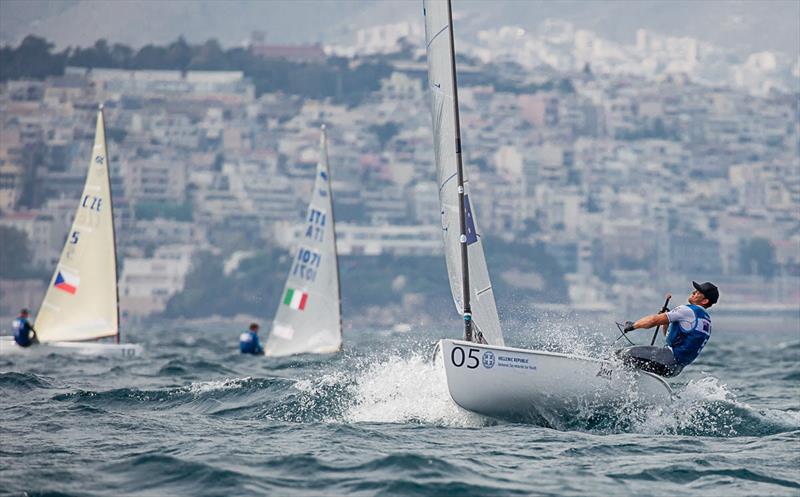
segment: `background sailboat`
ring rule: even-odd
[[[653,402],[670,400],[671,389],[662,379],[649,373],[628,371],[601,360],[570,355],[505,347],[474,211],[470,203],[467,177],[462,164],[457,85],[450,0],[423,0],[435,155],[446,259],[451,289],[457,310],[463,315],[465,324],[465,341],[442,339],[438,346],[445,369],[450,396],[463,408],[489,416],[514,419],[527,418],[546,419],[567,413],[586,404],[614,405],[635,395],[637,399]]]
[[[342,338],[340,283],[336,245],[331,184],[328,163],[326,131],[324,125],[321,130],[320,153],[313,190],[306,217],[302,238],[295,253],[269,337],[265,345],[265,356],[281,356],[303,353],[331,353],[340,350]]]
[[[135,355],[142,349],[137,345],[120,343],[115,234],[108,158],[102,105],[97,114],[95,139],[84,188],[68,236],[44,298],[37,314],[34,326],[40,344],[24,350],[4,341],[4,350],[51,352],[61,350],[90,354],[117,354],[129,356]],[[86,343],[81,341],[98,339],[104,337],[116,337],[116,343]]]

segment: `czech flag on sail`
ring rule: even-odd
[[[305,308],[308,298],[308,293],[290,288],[288,288],[285,295],[283,302],[284,305],[288,305],[290,308],[303,311]]]
[[[65,271],[59,270],[54,283],[54,287],[61,290],[74,295],[77,291],[80,282],[80,278],[77,275],[71,274]]]

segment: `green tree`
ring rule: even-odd
[[[30,35],[25,37],[17,48],[6,46],[0,49],[0,81],[28,78],[41,80],[49,76],[63,74],[68,52],[52,53],[54,45],[43,38]]]
[[[117,43],[113,45],[110,55],[113,67],[120,68],[130,68],[133,56],[133,49],[125,45]]]
[[[0,268],[0,277],[14,278],[26,276],[28,265],[31,260],[31,255],[28,238],[25,232],[12,227],[4,226],[0,226]]]
[[[245,313],[265,317],[272,316],[278,303],[290,262],[290,254],[269,250],[264,250],[241,262],[238,268],[228,275],[224,275],[223,266],[224,258],[207,252],[197,254],[190,271],[186,278],[183,291],[173,296],[168,302],[164,313],[166,317],[179,318],[189,318],[204,317],[213,315],[230,316],[240,313]]]
[[[486,254],[487,264],[491,273],[496,276],[492,280],[497,302],[513,303],[515,299],[528,299],[541,302],[568,302],[568,293],[563,271],[557,260],[545,250],[545,246],[541,242],[534,245],[516,242],[506,242],[496,237],[484,237],[484,249]],[[497,276],[501,271],[516,270],[523,272],[536,272],[544,279],[544,289],[540,291],[530,289],[522,291],[504,283],[502,279]]]
[[[192,59],[193,52],[193,48],[189,46],[182,36],[168,46],[166,52],[167,62],[170,67],[176,69],[183,71],[187,70]]]
[[[770,241],[764,238],[757,237],[743,242],[740,247],[740,259],[742,272],[749,274],[757,274],[766,278],[771,279],[776,273],[777,266],[774,247]]]
[[[395,122],[389,121],[382,124],[369,125],[369,130],[376,135],[380,144],[380,148],[383,149],[400,130],[400,126]]]
[[[193,210],[190,202],[185,202],[181,204],[164,202],[137,202],[134,207],[136,218],[144,220],[150,220],[158,218],[169,219],[180,221],[191,221],[193,218]]]
[[[224,51],[216,39],[211,39],[207,41],[195,51],[189,65],[189,69],[204,70],[225,70],[230,68],[229,62]]]

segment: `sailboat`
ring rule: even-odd
[[[264,347],[266,356],[274,357],[305,353],[331,353],[340,351],[342,340],[341,298],[331,183],[328,161],[326,130],[324,124],[321,128],[320,147],[320,156],[316,170],[315,180],[302,234],[283,290],[270,334]]]
[[[449,393],[456,404],[467,410],[491,417],[514,420],[545,419],[566,415],[584,406],[598,405],[613,406],[628,402],[633,397],[636,402],[658,403],[668,401],[672,396],[669,384],[654,374],[626,369],[609,361],[581,356],[505,346],[474,208],[471,202],[467,174],[462,162],[457,84],[452,22],[452,9],[449,0],[423,0],[435,157],[447,271],[452,295],[457,311],[464,317],[464,340],[443,339],[438,342],[436,356],[444,365]]]
[[[44,298],[37,314],[34,327],[39,343],[23,349],[7,336],[0,343],[0,355],[19,353],[69,353],[95,355],[135,356],[141,352],[140,345],[120,343],[120,335],[117,278],[117,262],[109,164],[105,136],[104,114],[102,104],[98,109],[94,144],[84,187],[71,228]],[[104,337],[115,337],[114,343],[89,342]]]

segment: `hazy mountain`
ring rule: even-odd
[[[103,1],[91,0],[0,0],[0,43],[16,43],[29,33],[45,36],[61,47],[76,45],[86,46],[101,38],[136,46],[171,41],[181,34],[193,43],[216,37],[225,46],[242,43],[254,29],[265,32],[267,41],[273,43],[339,42],[347,40],[358,28],[392,22],[422,22],[421,0],[356,1],[352,0],[227,0],[164,0],[156,1],[124,0]],[[800,2],[795,0],[722,1],[670,0],[566,1],[456,0],[453,6],[454,12],[460,19],[457,32],[460,36],[469,36],[479,29],[513,24],[533,31],[546,18],[556,18],[571,21],[579,28],[591,30],[611,40],[633,43],[636,29],[643,28],[673,36],[690,36],[745,53],[766,50],[777,50],[796,54],[800,49]]]

